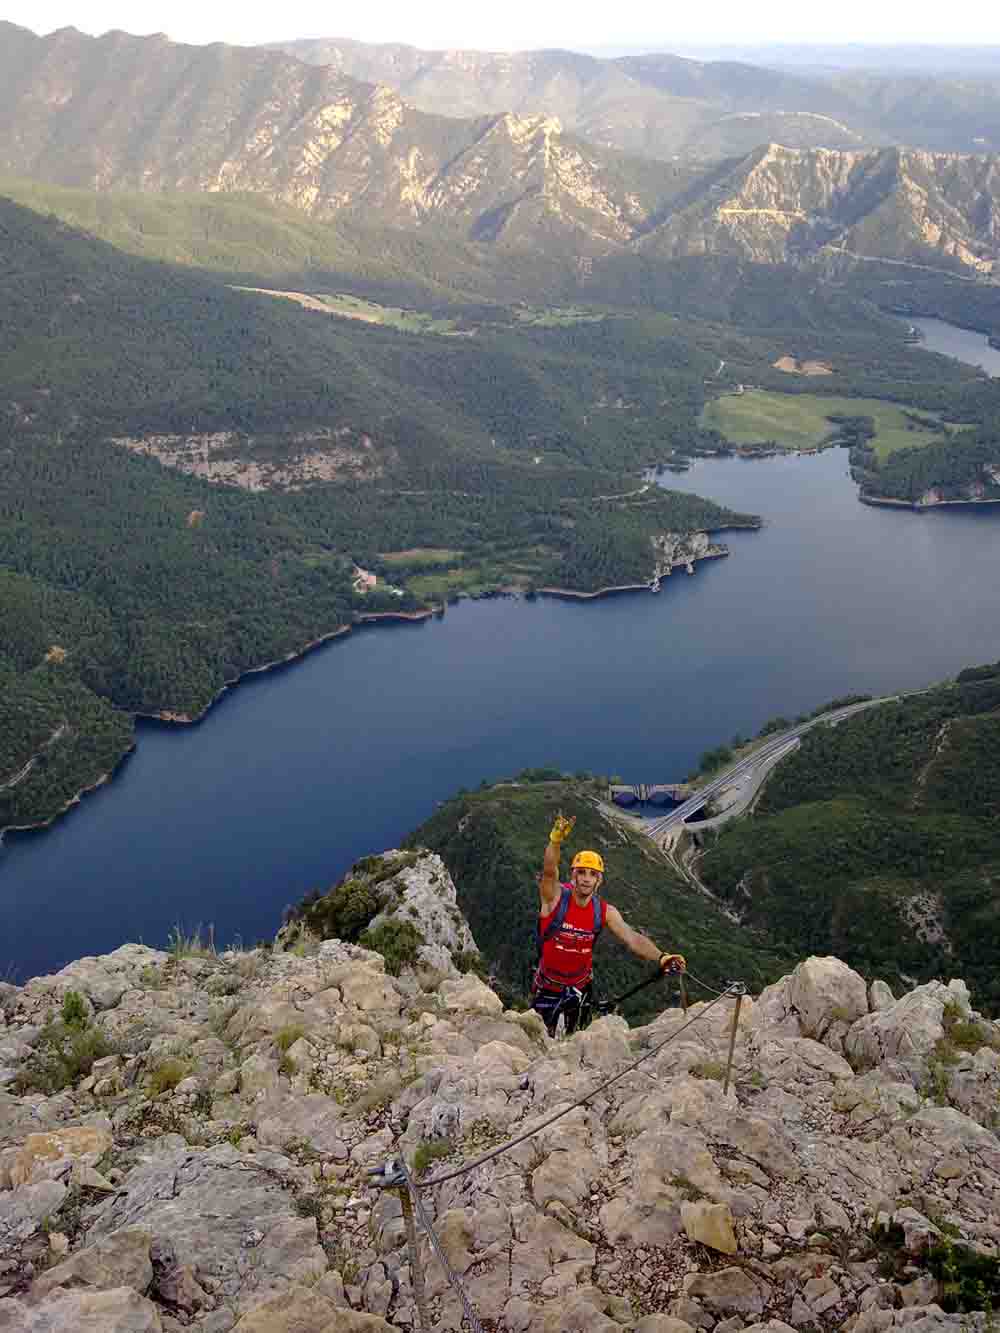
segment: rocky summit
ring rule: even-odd
[[[731,1086],[723,1088],[736,1000],[709,996],[635,1030],[610,1015],[570,1039],[549,1040],[535,1014],[509,1010],[479,976],[455,968],[470,941],[439,859],[423,853],[407,864],[407,890],[386,922],[415,911],[432,950],[409,965],[339,939],[313,939],[298,920],[268,948],[216,954],[179,939],[171,952],[132,944],[0,992],[0,1330],[22,1333],[230,1333],[336,1333],[419,1328],[400,1197],[375,1185],[367,1171],[399,1153],[424,1180],[567,1112],[494,1159],[420,1193],[445,1255],[487,1329],[509,1333],[741,1333],[745,1330],[992,1329],[1000,1209],[999,1026],[974,1013],[963,981],[930,982],[896,998],[883,982],[867,982],[836,958],[810,958],[739,1008]],[[461,1329],[461,1302],[422,1234],[418,1248],[431,1329]],[[577,1107],[571,1104],[644,1055],[642,1063]]]

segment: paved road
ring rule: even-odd
[[[723,789],[774,759],[780,751],[794,748],[791,743],[816,726],[835,723],[868,709],[899,700],[902,694],[861,702],[828,712],[799,725],[770,737],[764,745],[722,772],[693,796],[661,818],[645,825],[647,833],[658,840],[675,831],[692,815],[698,811]]]

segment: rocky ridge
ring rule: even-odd
[[[900,143],[946,151],[981,151],[999,148],[996,79],[988,77],[945,77],[813,71],[774,68],[772,52],[755,52],[760,64],[731,59],[694,60],[660,52],[606,59],[557,49],[499,53],[457,49],[424,50],[396,43],[375,44],[335,38],[315,38],[282,43],[280,48],[310,63],[331,66],[352,77],[390,85],[414,106],[443,115],[470,115],[502,109],[559,115],[572,130],[595,142],[650,157],[697,156],[704,159],[741,153],[772,137],[792,147],[850,148]]]
[[[424,960],[391,976],[382,956],[340,940],[317,941],[287,928],[271,950],[184,956],[132,944],[0,992],[0,1331],[312,1333],[416,1327],[409,1263],[398,1197],[373,1188],[366,1169],[402,1151],[416,1172],[467,1159],[573,1103],[604,1077],[649,1052],[640,1067],[510,1152],[423,1194],[445,1250],[489,1329],[515,1333],[743,1333],[746,1329],[932,1332],[990,1327],[988,1311],[946,1315],[927,1251],[946,1243],[995,1260],[1000,1229],[1000,1148],[995,1131],[1000,1081],[1000,1028],[973,1013],[962,981],[928,983],[898,998],[832,958],[811,958],[740,1009],[732,1088],[721,1088],[734,1001],[669,1010],[635,1031],[611,1015],[569,1040],[550,1041],[534,1014],[509,1011],[478,976],[458,974],[444,947],[433,969]],[[433,1328],[458,1331],[462,1311],[442,1271],[421,1242]],[[431,868],[418,856],[409,890],[443,942],[457,938],[446,894],[425,893]],[[55,1078],[52,1051],[100,1053],[87,1071],[82,1059]]]
[[[814,147],[789,134],[787,115],[747,118],[753,137],[736,151],[719,146],[717,159],[663,160],[631,155],[567,131],[556,109],[520,113],[508,107],[454,119],[417,110],[392,88],[351,78],[337,64],[309,65],[279,50],[222,46],[194,47],[114,31],[96,39],[67,28],[43,38],[10,24],[0,24],[0,171],[95,190],[254,192],[288,204],[317,219],[343,218],[408,229],[445,228],[468,241],[548,253],[573,262],[584,288],[594,260],[632,247],[647,258],[671,259],[717,253],[764,263],[796,262],[821,256],[876,257],[989,277],[1000,253],[998,157],[835,142],[834,147]]]

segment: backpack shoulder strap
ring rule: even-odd
[[[563,885],[560,900],[550,921],[543,931],[539,928],[539,938],[541,945],[553,936],[561,927],[565,921],[570,905],[571,890]]]
[[[606,905],[602,899],[596,894],[595,894],[592,900],[593,904],[594,920],[594,940],[595,944],[603,928],[606,914]]]

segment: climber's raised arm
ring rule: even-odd
[[[552,911],[559,900],[561,889],[559,874],[561,843],[571,834],[576,818],[563,816],[560,812],[556,817],[544,853],[542,874],[539,882],[540,896],[540,912],[543,917]]]

